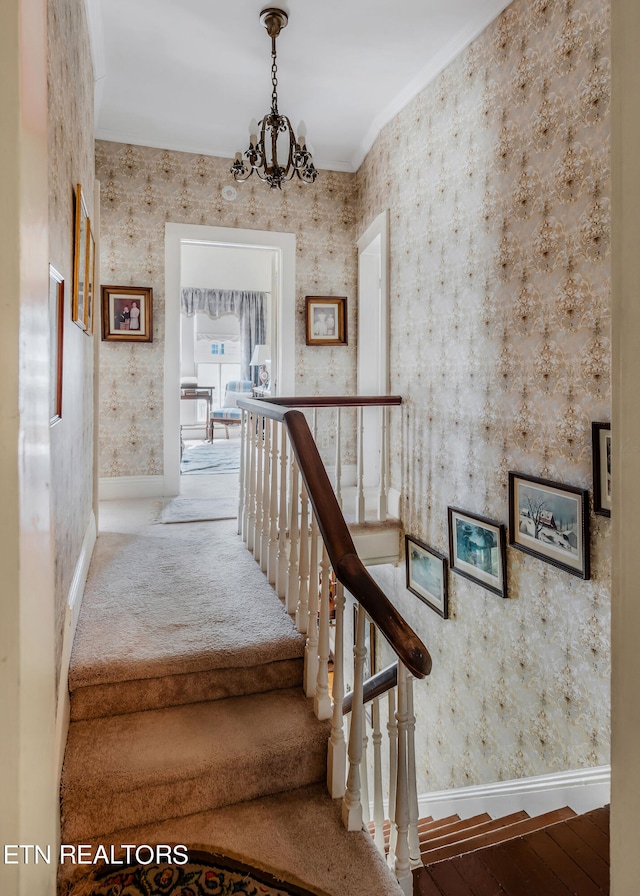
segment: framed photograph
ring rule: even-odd
[[[507,596],[506,579],[506,533],[504,524],[449,506],[448,511],[449,531],[450,565],[452,571],[481,585],[488,590],[504,598]]]
[[[589,503],[587,490],[509,471],[509,516],[510,544],[522,551],[545,560],[559,568],[585,579],[590,577],[589,552]]]
[[[406,588],[423,601],[444,619],[448,618],[448,590],[447,573],[448,567],[447,558],[411,536],[405,534]]]
[[[306,345],[347,345],[347,318],[346,309],[347,297],[315,296],[306,296]]]
[[[592,427],[592,450],[593,472],[594,513],[601,515],[611,517],[611,424],[593,422]]]
[[[152,317],[152,289],[139,287],[102,286],[102,298],[103,340],[109,341],[132,342],[153,342]]]
[[[81,185],[79,183],[76,188],[75,205],[74,265],[73,280],[72,315],[72,321],[82,329],[86,330],[86,287],[89,220],[85,201]]]
[[[92,335],[93,331],[93,324],[95,312],[95,241],[90,221],[88,225],[86,258],[86,275],[85,279],[86,287],[85,316],[85,331],[87,335]]]
[[[50,425],[54,424],[62,418],[62,390],[63,356],[64,300],[64,280],[57,270],[49,264],[49,307],[50,343]]]

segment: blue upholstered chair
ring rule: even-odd
[[[249,380],[228,381],[225,390],[225,395],[222,408],[213,410],[210,414],[210,421],[211,439],[213,439],[215,423],[222,423],[225,427],[226,438],[229,438],[228,426],[233,425],[238,425],[241,421],[241,409],[237,407],[237,397],[251,395],[253,387],[253,383]]]

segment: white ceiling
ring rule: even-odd
[[[86,0],[96,77],[96,138],[232,158],[236,151],[247,149],[249,120],[266,115],[270,106],[270,40],[258,17],[266,0],[90,0]],[[288,115],[294,126],[304,117],[316,167],[355,172],[382,127],[508,5],[510,0],[284,0],[279,5],[289,13],[289,24],[277,40],[279,112]]]

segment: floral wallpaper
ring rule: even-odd
[[[163,384],[161,374],[164,356],[164,227],[166,222],[197,224],[295,233],[296,237],[296,392],[347,394],[355,391],[355,340],[347,347],[306,347],[304,331],[305,294],[349,296],[349,333],[355,333],[357,255],[354,241],[355,209],[355,175],[323,171],[313,187],[293,182],[275,192],[259,181],[237,185],[237,198],[231,203],[221,196],[222,187],[235,183],[229,172],[231,160],[100,141],[96,145],[96,174],[101,183],[101,281],[106,284],[152,286],[154,293],[154,342],[128,345],[102,342],[100,357],[100,475],[105,477],[159,475],[163,473]]]
[[[71,303],[73,284],[74,195],[77,183],[82,185],[90,217],[93,213],[94,166],[93,111],[93,73],[84,0],[48,0],[49,168],[49,213],[50,261],[64,278],[64,326],[62,419],[51,428],[51,477],[53,528],[55,541],[56,643],[56,669],[60,663],[67,598],[92,508],[93,484],[93,340],[71,322]]]
[[[358,173],[358,234],[387,206],[391,217],[391,390],[405,396],[403,438],[394,441],[393,482],[403,488],[405,529],[448,555],[447,506],[455,505],[506,523],[508,470],[515,470],[591,489],[591,421],[610,420],[609,96],[609,10],[603,0],[517,0],[382,132]],[[450,619],[442,620],[404,589],[404,568],[380,568],[376,574],[433,653],[433,675],[416,686],[421,792],[603,764],[609,762],[610,584],[611,520],[591,514],[592,578],[586,582],[513,549],[508,549],[508,600],[503,600],[452,572],[450,576]]]
[[[311,191],[293,184],[274,195],[260,183],[243,185],[234,204],[223,201],[220,189],[230,182],[227,160],[104,142],[97,143],[97,172],[102,188],[102,282],[154,287],[154,344],[101,346],[101,476],[162,474],[162,369],[164,345],[164,223],[170,221],[290,231],[297,235],[297,391],[338,393],[355,389],[356,239],[380,212],[391,209],[391,391],[404,395],[403,421],[392,441],[392,484],[403,493],[402,516],[407,531],[448,554],[447,507],[453,504],[507,523],[507,471],[515,470],[591,489],[590,422],[610,419],[609,96],[609,10],[603,0],[517,0],[383,130],[356,176],[324,171]],[[591,514],[591,580],[585,581],[509,548],[507,600],[450,573],[450,618],[444,621],[404,589],[404,567],[378,567],[374,573],[427,644],[433,656],[433,675],[416,686],[420,791],[454,787],[603,764],[609,762],[610,584],[611,521]],[[318,350],[304,346],[304,295],[325,293],[350,296],[349,349]]]

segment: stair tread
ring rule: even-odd
[[[565,815],[564,821],[553,820],[544,827],[505,841],[430,864],[414,871],[414,896],[435,896],[434,885],[441,896],[466,896],[468,890],[475,896],[552,896],[604,896],[609,893],[608,812],[606,808],[578,816],[566,809],[533,818],[533,822]]]
[[[109,836],[80,841],[94,846],[133,843],[186,843],[192,848],[218,852],[283,878],[301,887],[334,896],[400,896],[398,885],[366,832],[347,832],[342,825],[340,801],[331,800],[323,783],[181,818],[173,818],[157,824],[120,830]],[[68,864],[61,866],[61,881],[76,879],[88,870]]]
[[[452,830],[436,832],[435,836],[420,840],[422,856],[428,858],[430,851],[451,844],[461,842],[475,836],[499,830],[515,823],[529,819],[527,812],[522,811],[501,818],[478,821],[468,825],[454,826]]]
[[[92,835],[163,817],[168,801],[175,815],[183,815],[322,780],[326,764],[326,741],[330,723],[317,721],[310,703],[297,688],[93,720],[71,723],[62,778],[62,800],[65,836],[73,837],[76,830]]]
[[[216,541],[216,550],[202,550],[207,541],[200,524],[149,527],[142,533],[103,532],[97,541],[88,577],[69,668],[69,686],[72,693],[76,688],[227,668],[239,668],[302,656],[305,642],[282,607],[281,602],[242,542],[235,536],[236,522],[224,521],[215,524],[221,535]],[[126,583],[121,570],[126,569]]]
[[[503,826],[489,832],[470,837],[463,841],[435,849],[428,854],[429,863],[445,860],[460,854],[463,850],[468,852],[486,847],[512,839],[574,816],[576,814],[571,810],[565,808]]]

